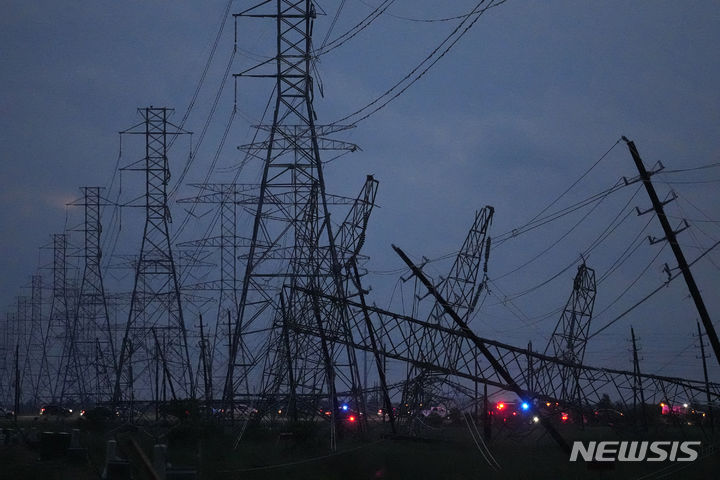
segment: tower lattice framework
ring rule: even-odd
[[[448,274],[440,280],[437,289],[463,321],[469,322],[481,296],[486,289],[488,264],[491,242],[490,229],[494,215],[494,207],[488,205],[475,213],[473,222]],[[412,411],[420,411],[421,405],[444,400],[441,391],[443,381],[448,377],[408,364],[407,379],[403,396]],[[434,332],[433,334],[421,337],[415,348],[415,355],[430,363],[436,362],[439,357],[445,355],[449,358],[460,358],[459,346],[453,338]],[[429,323],[455,329],[454,323],[446,314],[443,308],[436,300],[428,317]],[[420,298],[420,292],[416,292],[416,298]]]
[[[358,392],[360,385],[356,359],[351,348],[339,348],[326,340],[324,333],[348,333],[343,312],[313,293],[324,292],[344,297],[347,276],[343,273],[330,217],[329,204],[353,204],[351,200],[327,194],[320,150],[355,150],[355,145],[327,138],[331,134],[347,127],[339,126],[317,126],[314,99],[312,31],[316,13],[312,0],[277,0],[261,2],[234,16],[270,19],[276,23],[277,51],[272,59],[238,74],[244,77],[270,78],[275,80],[273,124],[256,126],[268,136],[261,142],[239,147],[263,161],[262,180],[256,194],[256,206],[252,232],[247,252],[240,255],[245,261],[223,395],[226,403],[232,404],[242,391],[244,382],[251,374],[251,369],[243,367],[240,357],[241,345],[257,343],[243,338],[249,330],[272,326],[272,334],[257,342],[262,345],[249,361],[255,365],[265,365],[264,372],[260,373],[263,396],[289,406],[291,410],[315,414],[322,398],[331,412],[333,426],[339,391]],[[288,323],[311,325],[323,333],[320,338],[298,335],[286,327]],[[278,357],[277,352],[283,348],[292,354]],[[282,286],[293,287],[283,291]]]
[[[540,382],[556,383],[558,376],[562,388],[558,399],[581,405],[584,395],[580,388],[580,381],[581,369],[569,365],[582,365],[584,359],[595,300],[596,292],[595,272],[583,262],[578,268],[573,284],[573,290],[544,352],[570,364],[566,366],[557,365],[552,368],[539,371],[537,377]]]
[[[25,298],[26,308],[18,308],[15,316],[16,324],[14,331],[17,343],[20,347],[21,355],[20,361],[21,367],[21,385],[23,399],[32,401],[36,405],[45,400],[51,400],[53,386],[49,360],[46,354],[46,339],[48,323],[43,316],[43,279],[41,275],[37,274],[31,276],[31,289],[30,296]]]
[[[74,203],[84,208],[84,220],[82,230],[84,234],[84,267],[76,306],[73,313],[74,317],[73,347],[70,353],[70,363],[65,372],[65,382],[64,396],[80,400],[84,403],[106,401],[111,398],[113,384],[116,374],[116,359],[113,338],[114,330],[111,324],[105,292],[101,264],[102,257],[101,244],[101,204],[100,187],[82,187],[83,195],[82,201]]]
[[[213,292],[217,297],[217,306],[214,316],[214,323],[208,323],[207,334],[203,334],[200,363],[200,367],[206,401],[210,402],[221,394],[225,379],[228,351],[232,336],[231,328],[233,321],[237,316],[238,294],[238,252],[241,246],[247,246],[247,239],[239,236],[237,230],[237,214],[238,206],[248,203],[247,186],[230,183],[224,184],[216,183],[194,185],[202,191],[195,197],[180,199],[178,203],[213,204],[218,206],[219,231],[214,235],[200,239],[180,243],[179,246],[203,249],[210,248],[218,251],[219,278],[183,286],[187,289],[203,292],[208,291]],[[245,345],[240,345],[238,354],[244,366],[247,352]],[[254,203],[254,192],[249,201]]]
[[[171,246],[168,224],[170,220],[167,198],[167,187],[170,177],[167,154],[168,137],[182,132],[167,120],[173,109],[148,107],[138,110],[143,119],[142,128],[122,132],[128,134],[139,134],[145,136],[145,155],[143,168],[129,168],[144,171],[146,180],[145,199],[145,224],[140,253],[136,266],[134,285],[131,297],[130,310],[120,350],[113,397],[115,402],[128,401],[154,401],[195,397],[195,386],[181,301],[179,281]]]
[[[65,232],[60,234],[53,234],[53,254],[52,273],[53,277],[51,306],[42,353],[41,370],[45,368],[43,364],[47,363],[50,372],[51,392],[50,398],[54,401],[64,402],[64,396],[66,373],[71,364],[71,357],[74,346],[74,340],[73,336],[75,332],[74,315],[71,315],[72,306],[72,300],[68,286],[68,236]],[[44,379],[42,375],[37,378],[38,383],[36,389],[38,395],[42,395],[45,389],[42,384]]]

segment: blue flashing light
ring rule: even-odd
[[[525,402],[524,401],[521,405],[522,410],[527,411],[530,407],[529,403]]]
[[[346,404],[343,404],[341,407],[343,411],[347,411],[349,408],[350,407]]]

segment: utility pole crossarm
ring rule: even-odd
[[[627,144],[643,183],[651,200],[654,209],[664,231],[666,240],[669,242],[689,290],[713,349],[716,359],[720,364],[720,342],[715,329],[686,259],[680,246],[677,241],[676,232],[672,228],[664,211],[663,204],[660,200],[651,181],[650,174],[646,169],[637,149],[634,143],[623,136],[622,138]]]

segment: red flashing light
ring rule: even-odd
[[[561,416],[561,420],[564,422],[568,420],[569,416],[567,414],[563,413]]]
[[[356,418],[355,416],[350,416],[349,419],[350,422],[355,422]]]
[[[506,405],[502,402],[499,402],[497,405],[497,409],[499,410],[503,410],[504,409]]]

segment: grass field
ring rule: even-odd
[[[473,441],[468,429],[462,425],[444,425],[440,428],[427,427],[417,436],[388,437],[386,425],[371,424],[366,435],[350,429],[338,432],[337,452],[330,454],[327,424],[273,425],[250,425],[239,439],[240,427],[192,424],[132,426],[126,425],[94,425],[76,420],[39,421],[27,419],[16,426],[30,442],[20,440],[0,447],[0,479],[57,479],[80,480],[100,478],[104,463],[106,441],[114,438],[125,451],[132,438],[150,458],[154,443],[168,444],[168,461],[174,466],[185,466],[197,470],[199,479],[287,479],[555,479],[679,478],[684,479],[711,479],[720,477],[720,456],[714,453],[715,440],[711,433],[696,426],[657,425],[645,433],[629,428],[619,431],[599,426],[581,428],[576,425],[562,425],[559,430],[567,440],[699,440],[703,442],[703,452],[696,462],[674,462],[602,463],[602,470],[581,462],[571,463],[565,453],[538,427],[524,426],[517,429],[495,430],[488,446],[501,468],[494,470],[487,463]],[[33,431],[69,431],[80,428],[79,441],[86,451],[80,454],[46,458],[37,442],[32,441]],[[146,478],[134,458],[135,478]],[[16,428],[12,421],[1,425],[8,430]]]

